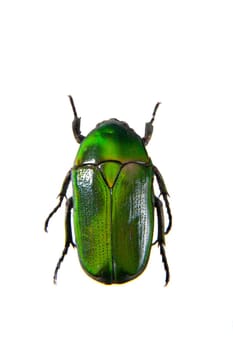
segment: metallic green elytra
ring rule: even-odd
[[[152,245],[157,243],[159,247],[166,274],[166,285],[169,280],[169,269],[164,248],[165,242],[165,235],[171,230],[172,218],[168,198],[168,193],[163,179],[159,171],[152,163],[147,153],[145,146],[152,136],[154,119],[159,103],[155,106],[152,118],[146,125],[144,138],[139,137],[127,124],[116,119],[112,119],[99,123],[85,138],[80,132],[80,118],[78,118],[72,97],[69,96],[74,113],[73,132],[76,139],[80,145],[72,168],[65,177],[59,196],[59,203],[50,214],[45,223],[45,228],[47,232],[48,223],[52,215],[57,211],[66,195],[70,181],[72,181],[73,195],[66,202],[65,229],[65,246],[54,273],[54,283],[57,279],[57,273],[70,245],[77,248],[80,262],[85,272],[97,281],[108,284],[128,282],[142,273],[148,262]],[[163,201],[154,195],[153,181],[155,176]],[[156,209],[157,217],[157,238],[153,243],[154,221],[154,209]],[[165,204],[168,216],[168,225],[165,231],[164,225],[163,202]],[[71,217],[72,209],[75,244],[73,240]]]

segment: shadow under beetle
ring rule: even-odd
[[[166,275],[165,279],[166,285],[169,281],[169,268],[165,252],[165,235],[170,231],[172,223],[172,217],[168,199],[168,193],[162,176],[157,168],[152,163],[145,148],[152,136],[154,118],[160,102],[155,105],[151,120],[145,125],[145,134],[143,138],[139,136],[124,122],[114,119],[101,122],[85,137],[80,133],[80,119],[77,115],[73,99],[69,96],[74,115],[74,119],[72,125],[74,136],[80,146],[75,159],[73,167],[68,172],[63,182],[61,190],[58,196],[59,200],[58,204],[49,215],[45,223],[45,231],[47,231],[49,220],[62,204],[64,198],[66,198],[65,227],[65,246],[54,273],[54,282],[56,283],[58,270],[70,246],[77,247],[80,262],[86,273],[97,281],[108,284],[126,282],[135,278],[142,273],[148,262],[152,245],[158,244]],[[163,202],[154,194],[153,183],[154,176],[156,178]],[[154,207],[157,214],[157,238],[153,243],[154,219]],[[168,217],[168,225],[165,230],[164,224],[163,201],[165,205]],[[72,182],[73,196],[67,199],[66,194],[70,182]],[[75,243],[73,242],[71,215],[72,209]]]

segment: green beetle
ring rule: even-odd
[[[73,196],[66,200],[65,229],[65,246],[54,273],[54,282],[56,283],[58,271],[70,245],[77,248],[80,262],[86,273],[97,281],[107,284],[123,283],[133,279],[142,273],[148,263],[151,247],[157,243],[159,247],[166,274],[166,285],[169,280],[169,269],[164,247],[165,243],[165,235],[170,231],[172,223],[172,217],[168,199],[168,193],[163,179],[159,171],[152,163],[145,148],[152,136],[154,119],[159,103],[155,106],[151,120],[146,124],[144,138],[139,137],[125,122],[114,119],[101,122],[85,137],[80,133],[80,119],[77,115],[73,99],[69,96],[74,115],[72,127],[75,138],[80,145],[72,168],[65,177],[59,196],[59,203],[49,215],[45,223],[45,231],[47,231],[49,220],[61,205],[66,194],[70,181],[72,181],[73,191]],[[155,175],[168,215],[168,225],[165,231],[164,225],[163,202],[154,195],[153,180]],[[153,242],[154,220],[154,209],[156,207],[158,231],[157,239]],[[75,236],[75,245],[72,234],[71,213],[73,208],[73,221]]]

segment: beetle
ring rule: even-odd
[[[45,231],[47,231],[49,220],[61,206],[66,197],[65,226],[65,245],[61,256],[56,266],[53,279],[56,284],[59,268],[70,246],[77,247],[80,263],[86,273],[94,279],[105,284],[122,283],[132,280],[142,273],[148,262],[152,245],[158,244],[165,271],[165,285],[169,282],[169,268],[165,251],[165,235],[170,231],[172,224],[172,217],[168,199],[169,194],[161,174],[149,157],[145,147],[151,139],[155,115],[160,103],[157,103],[153,111],[152,118],[145,126],[145,134],[142,138],[124,122],[114,119],[101,122],[85,137],[81,134],[80,125],[81,119],[77,114],[73,98],[68,96],[73,110],[74,118],[72,125],[73,133],[76,140],[80,145],[73,166],[67,173],[58,196],[59,200],[57,205],[49,215],[45,222]],[[154,219],[154,207],[157,214],[157,238],[153,243]],[[153,178],[156,179],[162,200],[154,194]],[[67,199],[66,194],[70,182],[72,182],[73,196]],[[168,224],[165,230],[163,205],[167,208]],[[73,214],[74,240],[72,229],[72,209]]]

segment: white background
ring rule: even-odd
[[[126,1],[69,1],[3,1],[0,7],[1,61],[0,65],[1,167],[0,298],[0,349],[134,349],[138,347],[145,349],[233,349],[233,256],[232,233],[232,104],[233,70],[232,35],[233,31],[231,1],[180,1]],[[82,130],[85,135],[100,121],[113,117],[128,122],[140,135],[144,135],[144,123],[150,119],[155,103],[161,101],[154,125],[154,136],[148,147],[149,154],[164,176],[169,191],[174,220],[172,232],[167,238],[167,254],[171,271],[171,283],[164,289],[164,273],[158,249],[153,248],[148,268],[140,278],[122,286],[107,286],[99,284],[87,277],[80,267],[75,249],[70,251],[61,268],[57,286],[52,283],[53,270],[63,247],[64,237],[64,206],[52,220],[48,234],[43,233],[43,222],[48,213],[56,205],[56,197],[67,170],[71,167],[77,148],[71,129],[73,114],[66,94],[73,94],[78,113],[82,118]]]

